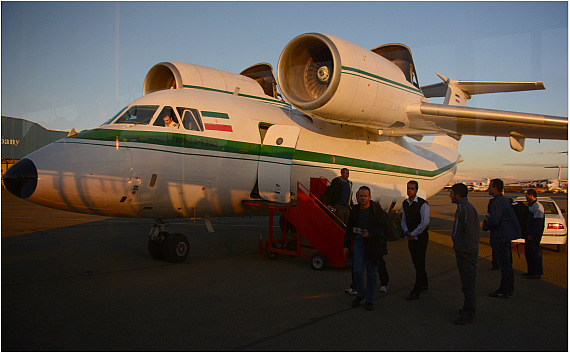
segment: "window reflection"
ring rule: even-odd
[[[148,124],[154,115],[158,108],[158,106],[154,105],[150,105],[148,106],[134,106],[130,108],[116,121],[115,120],[115,124]]]

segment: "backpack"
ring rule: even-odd
[[[520,202],[512,201],[511,204],[518,220],[520,226],[521,232],[523,238],[525,237],[527,233],[528,225],[529,209],[527,205],[522,202]]]

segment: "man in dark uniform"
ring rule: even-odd
[[[494,179],[489,182],[488,193],[493,197],[488,206],[488,210],[482,226],[483,231],[490,231],[490,242],[501,272],[501,280],[499,288],[495,291],[488,294],[492,297],[502,298],[506,299],[513,295],[514,289],[514,274],[512,266],[512,261],[510,253],[511,249],[511,241],[522,237],[520,226],[514,210],[510,202],[503,194],[504,182],[500,179]]]
[[[526,191],[526,196],[528,203],[528,211],[529,209],[528,223],[525,240],[525,257],[527,261],[527,273],[523,274],[529,279],[540,279],[543,274],[542,257],[542,252],[540,246],[541,239],[543,234],[545,221],[545,214],[543,205],[537,201],[537,195],[536,190],[530,189]]]
[[[413,180],[407,183],[407,191],[408,199],[404,200],[403,204],[402,223],[401,221],[402,230],[408,240],[408,247],[416,272],[416,278],[415,285],[406,300],[415,300],[419,298],[421,291],[428,289],[428,282],[427,273],[425,269],[425,260],[428,243],[428,227],[430,218],[429,213],[429,205],[426,200],[417,196],[418,188],[418,182]]]
[[[352,202],[352,183],[349,179],[349,170],[346,168],[342,168],[340,176],[333,179],[329,187],[325,191],[323,195],[323,203],[330,209],[335,208],[335,215],[345,224],[347,223],[349,214],[349,208]]]

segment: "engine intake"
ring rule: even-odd
[[[409,122],[405,111],[409,104],[419,102],[423,96],[420,90],[408,80],[401,69],[390,59],[337,37],[318,33],[307,33],[294,38],[284,49],[279,59],[277,74],[281,93],[286,100],[298,109],[318,119],[361,126],[371,126],[379,128],[394,126],[407,126]]]
[[[150,69],[145,78],[143,86],[143,95],[159,90],[170,89],[192,88],[199,89],[210,89],[231,94],[235,93],[256,96],[265,96],[265,93],[260,85],[252,78],[237,74],[197,65],[187,63],[171,62],[164,62],[155,65]]]
[[[322,34],[306,34],[293,39],[284,49],[279,60],[278,71],[281,93],[290,103],[302,110],[311,110],[319,108],[328,102],[336,90],[340,79],[340,59],[338,50],[332,41]]]

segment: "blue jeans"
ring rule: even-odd
[[[356,237],[353,248],[353,273],[357,291],[357,295],[361,297],[365,297],[367,302],[373,302],[378,278],[378,267],[373,265],[366,257],[363,238],[359,237]],[[367,274],[367,284],[365,289],[364,282],[364,273],[365,267]]]
[[[478,253],[468,253],[466,258],[462,253],[456,252],[456,259],[462,286],[462,291],[464,295],[464,303],[461,316],[472,320],[476,310],[476,274]]]
[[[510,294],[514,292],[514,273],[511,260],[510,253],[511,242],[509,240],[508,242],[496,243],[492,243],[492,248],[495,254],[501,273],[501,282],[498,291],[504,294]]]

